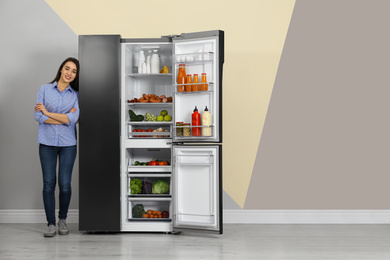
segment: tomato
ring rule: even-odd
[[[156,161],[150,161],[149,164],[151,166],[157,166],[158,164],[158,162]]]
[[[141,132],[141,131],[140,127],[138,130],[137,128],[137,132]]]
[[[148,130],[148,132],[152,132],[153,131],[150,127]]]

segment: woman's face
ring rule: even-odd
[[[67,62],[66,62],[61,71],[61,75],[60,80],[65,82],[69,84],[70,83],[76,78],[77,74],[77,69],[76,64],[70,61],[69,61]]]

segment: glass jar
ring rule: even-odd
[[[176,136],[183,136],[183,130],[182,125],[183,127],[183,122],[176,122],[176,126],[178,126],[176,129]]]
[[[184,123],[183,126],[183,136],[191,136],[191,130],[190,123]]]

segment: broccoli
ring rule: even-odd
[[[136,178],[131,178],[130,184],[131,194],[137,194],[141,193],[142,189],[142,181]]]
[[[143,214],[145,213],[144,206],[141,204],[136,204],[132,209],[132,217],[135,218],[142,218]]]

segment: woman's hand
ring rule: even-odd
[[[40,111],[45,115],[47,115],[48,112],[44,105],[42,103],[38,103],[35,108],[36,113],[37,112]]]

